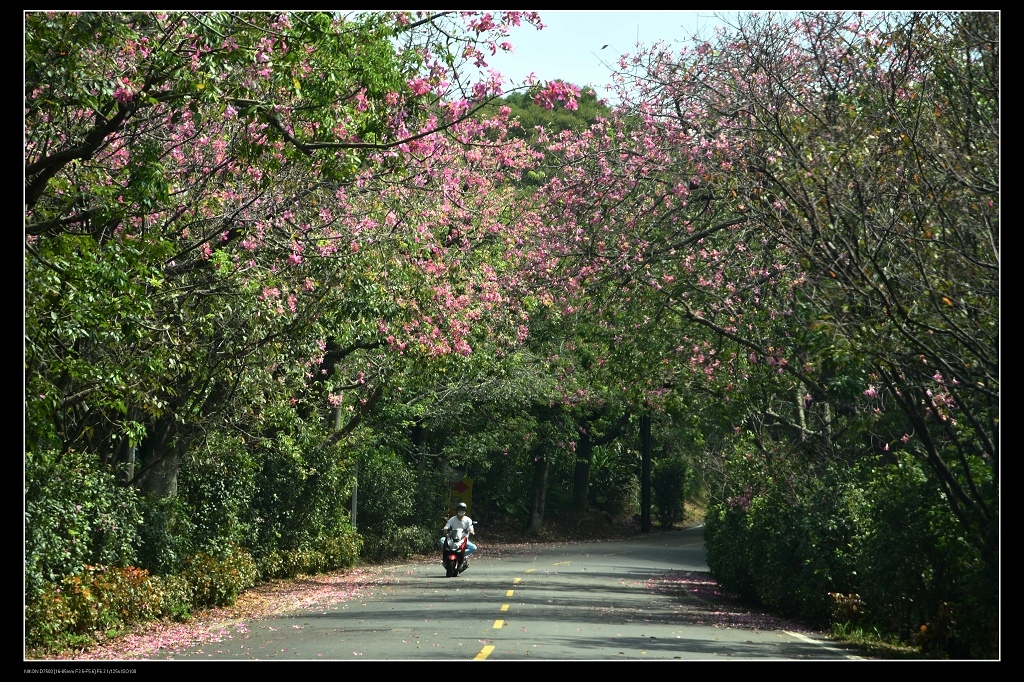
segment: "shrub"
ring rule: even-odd
[[[637,457],[632,451],[614,445],[595,447],[591,462],[589,482],[589,501],[596,509],[606,512],[614,517],[619,517],[634,514],[639,507],[640,484],[637,474]]]
[[[993,645],[998,626],[996,571],[986,566],[979,552],[965,540],[956,519],[938,494],[924,466],[908,455],[899,455],[895,463],[872,466],[870,481],[859,499],[860,521],[855,539],[862,585],[860,591],[872,625],[900,635],[905,640],[916,639],[926,654],[936,656],[989,657],[997,654],[997,645]]]
[[[184,500],[178,497],[160,498],[145,496],[140,503],[143,519],[139,532],[138,565],[157,575],[174,575],[180,570],[186,557],[193,555],[198,551],[192,538],[194,526]]]
[[[855,468],[832,462],[798,484],[790,477],[784,487],[749,474],[743,478],[763,487],[760,491],[750,488],[711,508],[706,518],[705,533],[708,565],[724,589],[808,621],[863,628],[919,645],[924,654],[931,657],[986,658],[998,656],[998,573],[963,536],[963,530],[929,478],[929,469],[909,455],[897,453],[886,460],[866,459]]]
[[[358,476],[358,500],[357,519],[364,538],[370,535],[382,535],[394,532],[394,529],[409,525],[413,520],[416,481],[415,474],[402,458],[395,453],[387,450],[375,450],[364,454],[361,458]]]
[[[213,432],[206,437],[199,447],[192,448],[183,459],[177,496],[188,519],[187,535],[190,553],[202,551],[220,555],[230,545],[249,546],[254,534],[249,526],[249,514],[256,491],[255,480],[259,467],[243,438],[236,435],[225,435]],[[180,524],[177,529],[184,530],[186,524]]]
[[[97,456],[73,451],[61,453],[52,449],[41,453],[25,452],[25,600],[34,601],[47,584],[81,572],[84,565],[128,566],[134,564],[138,529],[141,519],[136,491],[118,484],[113,472],[104,467]]]
[[[275,441],[264,443],[258,453],[260,468],[254,479],[255,491],[252,500],[242,517],[247,539],[243,544],[261,561],[273,562],[271,555],[275,552],[293,552],[305,547],[316,546],[324,539],[342,531],[349,520],[348,496],[351,488],[350,458],[342,456],[338,446],[321,448],[307,438],[296,439],[281,436]]]
[[[232,605],[242,591],[256,584],[259,574],[258,566],[249,553],[240,547],[232,546],[224,558],[218,558],[212,555],[202,552],[186,560],[181,575],[187,580],[193,591],[192,604],[198,607]]]
[[[372,533],[362,532],[363,543],[362,558],[371,561],[383,561],[389,559],[402,559],[435,551],[439,551],[438,541],[441,536],[440,528],[417,526],[382,526]]]
[[[651,486],[657,519],[663,528],[671,528],[678,522],[683,520],[685,511],[684,505],[687,468],[685,461],[678,455],[654,460],[651,478]]]
[[[153,577],[158,589],[161,602],[161,614],[180,622],[186,622],[193,612],[195,591],[193,587],[185,576],[175,575]]]
[[[310,547],[290,550],[276,550],[260,558],[257,562],[260,578],[266,580],[277,578],[290,578],[302,574],[310,574],[327,572],[354,566],[359,559],[363,539],[351,528],[345,528],[337,533],[320,541],[315,548]]]
[[[160,582],[144,570],[133,567],[125,568],[87,565],[79,574],[66,576],[43,586],[37,598],[26,604],[26,643],[30,646],[42,646],[59,642],[63,636],[88,634],[94,631],[120,627],[124,625],[158,618],[163,612],[163,592]]]

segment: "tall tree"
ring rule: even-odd
[[[463,64],[485,65],[483,50],[509,48],[501,38],[522,20],[540,25],[535,13],[366,13],[353,16],[325,13],[39,13],[26,13],[26,318],[27,448],[86,449],[118,462],[139,448],[135,483],[159,495],[173,494],[181,453],[209,429],[241,426],[257,431],[264,405],[283,403],[306,391],[313,372],[338,372],[329,394],[359,371],[336,363],[382,347],[400,355],[411,343],[427,355],[468,351],[468,332],[501,308],[501,259],[470,244],[499,242],[506,217],[477,203],[508,173],[516,174],[531,159],[510,145],[463,146],[504,123],[500,117],[474,121],[475,108],[503,92],[497,76],[474,81]],[[363,409],[381,395],[376,382],[357,382]],[[459,258],[468,249],[478,259]]]

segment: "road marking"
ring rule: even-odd
[[[504,612],[508,610],[509,608],[509,604],[503,604],[500,609],[500,611]]]
[[[856,655],[848,654],[841,650],[834,647],[828,646],[825,642],[808,637],[800,633],[782,630],[783,632],[806,643],[815,644],[831,651],[844,654],[847,659],[856,660],[865,660],[861,657]]]
[[[475,656],[473,660],[482,660],[486,659],[489,654],[495,649],[495,645],[488,645],[483,647],[479,653]]]
[[[513,580],[514,585],[515,584],[517,584],[521,582],[521,578],[518,577]]]
[[[504,620],[500,619],[496,619],[498,620],[495,620],[493,625],[493,629],[498,629],[502,628],[504,624]]]
[[[564,561],[566,562],[557,562],[553,565],[559,566],[557,565],[568,565],[572,562],[568,561]]]
[[[534,568],[529,569],[525,570],[526,573],[531,573],[535,571],[536,569]]]
[[[514,594],[514,590],[508,590],[506,593],[506,597],[512,597]]]

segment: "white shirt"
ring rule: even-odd
[[[460,517],[456,515],[450,518],[446,524],[446,528],[461,528],[468,533],[473,533],[473,522],[469,516],[467,515]]]

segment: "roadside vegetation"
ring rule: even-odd
[[[35,652],[65,650],[148,623],[186,622],[205,609],[228,607],[260,585],[433,552],[442,521],[459,495],[485,524],[531,539],[635,532],[648,511],[655,529],[704,519],[710,568],[722,590],[759,609],[928,658],[992,659],[1000,655],[1000,13],[996,12],[820,12],[736,15],[714,36],[679,45],[640,45],[616,64],[614,104],[565,81],[507,83],[486,68],[487,57],[543,23],[535,12],[25,12],[24,391],[25,646]]]

